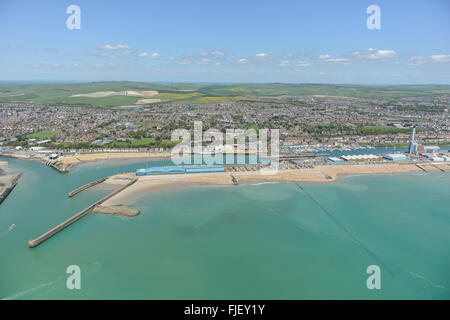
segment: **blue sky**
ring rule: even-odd
[[[118,80],[186,82],[282,82],[301,83],[305,82],[375,84],[432,83],[450,84],[450,0],[408,0],[384,1],[376,0],[320,1],[280,0],[276,1],[250,0],[205,1],[201,0],[121,1],[66,0],[44,1],[0,0],[0,80],[74,80],[85,81]],[[81,30],[68,30],[66,8],[74,3],[81,8]],[[369,30],[365,24],[369,15],[365,12],[369,5],[378,5],[381,10],[381,30]]]

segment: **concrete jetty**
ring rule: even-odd
[[[0,203],[2,203],[14,188],[18,182],[19,178],[21,177],[22,173],[18,173],[14,175],[9,182],[2,187],[0,187]]]
[[[68,173],[72,165],[70,164],[66,164],[66,165],[59,161],[51,161],[49,160],[44,163],[48,166],[49,166],[54,169],[61,173]]]
[[[81,192],[89,188],[101,183],[105,181],[108,177],[106,177],[89,183],[78,188],[74,190],[69,193],[68,194],[69,197],[72,197]]]
[[[239,184],[237,180],[234,175],[230,174],[230,175],[233,185],[238,185]]]
[[[109,194],[78,213],[63,222],[57,226],[48,231],[37,238],[29,241],[28,244],[30,248],[34,248],[43,242],[70,225],[85,216],[96,206],[101,204],[112,197],[131,185],[137,181],[137,179],[133,179],[127,184],[123,186],[117,190]]]

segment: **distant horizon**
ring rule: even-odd
[[[232,82],[190,81],[148,81],[126,80],[97,80],[93,81],[89,80],[0,80],[0,85],[29,84],[60,84],[93,83],[118,82],[131,82],[151,84],[195,84],[204,85],[208,84],[217,85],[237,85],[242,84],[246,85],[251,84],[269,85],[274,84],[299,85],[332,85],[355,86],[450,86],[450,83],[398,83],[394,84],[386,83],[345,83],[319,82]]]

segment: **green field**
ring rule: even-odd
[[[35,139],[46,140],[61,133],[61,131],[41,131],[39,132],[27,135],[26,134],[26,138],[32,139],[33,138]]]
[[[192,84],[185,83],[167,84],[156,84],[140,82],[92,82],[88,83],[50,83],[34,84],[0,85],[0,102],[16,102],[39,103],[54,105],[64,105],[98,107],[111,107],[134,105],[140,97],[121,95],[116,95],[97,98],[89,97],[71,97],[77,94],[84,94],[102,91],[155,90],[160,93],[151,99],[162,99],[155,105],[163,105],[169,103],[199,104],[206,103],[221,103],[237,101],[246,101],[278,103],[286,102],[286,100],[273,98],[281,96],[333,96],[353,98],[364,98],[383,99],[389,101],[405,97],[420,96],[436,94],[448,94],[450,90],[450,85],[410,85],[376,86],[316,84],[283,84],[279,83],[261,84]]]

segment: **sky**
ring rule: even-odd
[[[228,0],[224,1],[184,0],[108,1],[94,0],[0,0],[0,81],[119,81],[123,80],[155,82],[261,82],[379,84],[450,84],[450,0],[390,0],[386,1],[376,0],[307,1],[297,0]],[[366,22],[373,12],[367,13],[367,8],[375,4],[380,10],[380,29],[369,29]],[[75,22],[66,9],[74,4],[80,8],[80,29],[69,29],[66,21]]]

